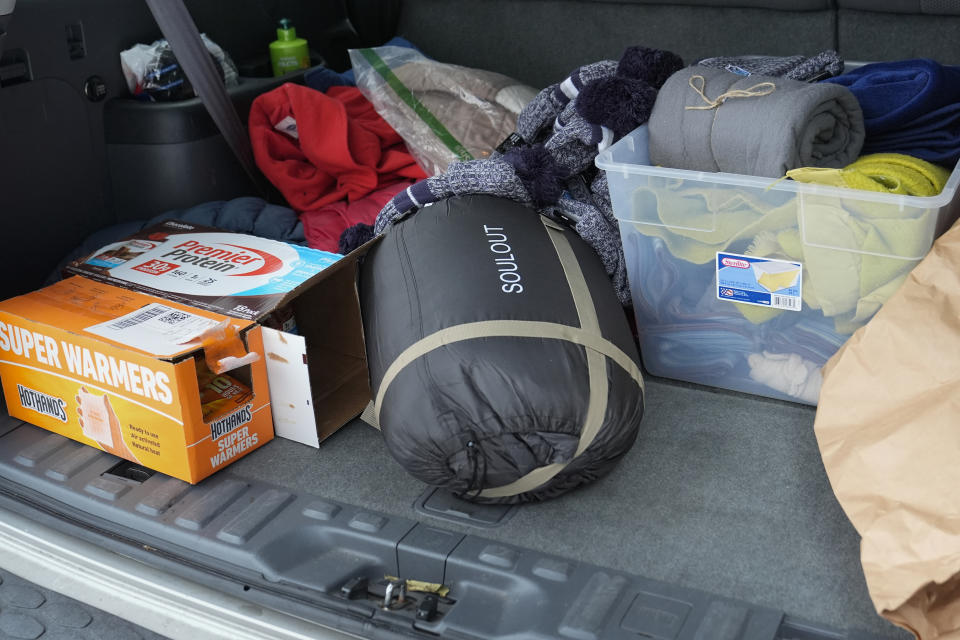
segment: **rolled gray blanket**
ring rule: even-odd
[[[740,174],[779,178],[791,169],[808,166],[842,168],[858,158],[864,140],[864,127],[862,111],[854,95],[843,87],[826,83],[811,84],[782,78],[753,75],[748,77],[709,67],[691,66],[674,73],[660,90],[649,120],[650,154],[652,164],[681,169]]]

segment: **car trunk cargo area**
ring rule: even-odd
[[[95,545],[257,605],[362,637],[539,640],[905,640],[913,636],[877,615],[865,583],[859,536],[841,507],[828,479],[814,432],[815,407],[649,375],[645,372],[644,412],[636,442],[607,475],[553,500],[512,506],[472,504],[415,479],[394,459],[380,432],[356,418],[314,448],[279,436],[194,486],[9,417],[0,397],[0,511],[14,512]],[[346,0],[335,2],[232,0],[185,0],[198,27],[235,56],[242,82],[227,93],[245,123],[254,99],[286,82],[305,83],[304,72],[270,77],[268,45],[282,12],[311,43],[312,63],[340,71],[349,68],[348,49],[379,46],[395,35],[408,39],[436,61],[502,73],[538,90],[561,81],[582,64],[618,57],[625,47],[638,44],[675,51],[688,65],[703,58],[738,54],[811,55],[834,48],[849,64],[926,56],[947,64],[960,64],[960,10],[941,2],[837,0],[677,0]],[[0,159],[6,228],[0,244],[13,270],[0,284],[0,300],[40,287],[71,250],[109,229],[205,203],[219,205],[258,193],[199,99],[158,105],[128,96],[117,52],[161,35],[145,3],[120,0],[19,0],[15,17],[0,22],[0,145],[10,151]],[[434,614],[419,615],[427,596],[414,592],[403,607],[381,606],[388,576],[447,586]],[[270,208],[284,199],[272,186],[261,203]],[[302,233],[300,214],[284,208]]]

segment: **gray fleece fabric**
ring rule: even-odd
[[[656,165],[697,171],[720,172],[779,178],[791,169],[808,166],[842,168],[857,159],[864,141],[863,115],[858,102],[849,90],[835,91],[829,83],[810,84],[782,78],[755,75],[746,77],[722,70],[693,65],[671,76],[659,92],[649,123],[651,162]],[[722,95],[744,90],[755,95],[740,97],[733,95],[721,100]],[[706,100],[690,83],[701,87]]]

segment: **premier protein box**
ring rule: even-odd
[[[193,484],[269,441],[274,436],[261,327],[250,320],[241,320],[75,276],[39,290],[0,302],[0,377],[9,415]]]
[[[253,320],[278,328],[292,328],[289,316],[274,320],[268,317],[282,307],[285,300],[319,273],[340,259],[339,255],[253,236],[226,232],[212,228],[175,221],[167,221],[146,228],[128,239],[105,246],[90,256],[67,266],[67,272],[156,295],[238,318]]]
[[[69,273],[262,324],[276,435],[314,446],[361,412],[369,399],[369,384],[356,284],[356,258],[366,250],[362,248],[347,257],[249,235],[233,233],[179,221],[167,221],[146,228],[131,237],[106,246],[66,267]]]

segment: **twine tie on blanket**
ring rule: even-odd
[[[715,98],[711,99],[705,95],[705,78],[701,75],[695,75],[690,77],[688,82],[691,87],[702,98],[706,104],[697,106],[686,106],[685,110],[705,110],[714,109],[718,107],[728,99],[733,98],[743,98],[764,96],[772,93],[776,89],[776,85],[772,82],[762,82],[745,89],[731,90],[719,95]]]

